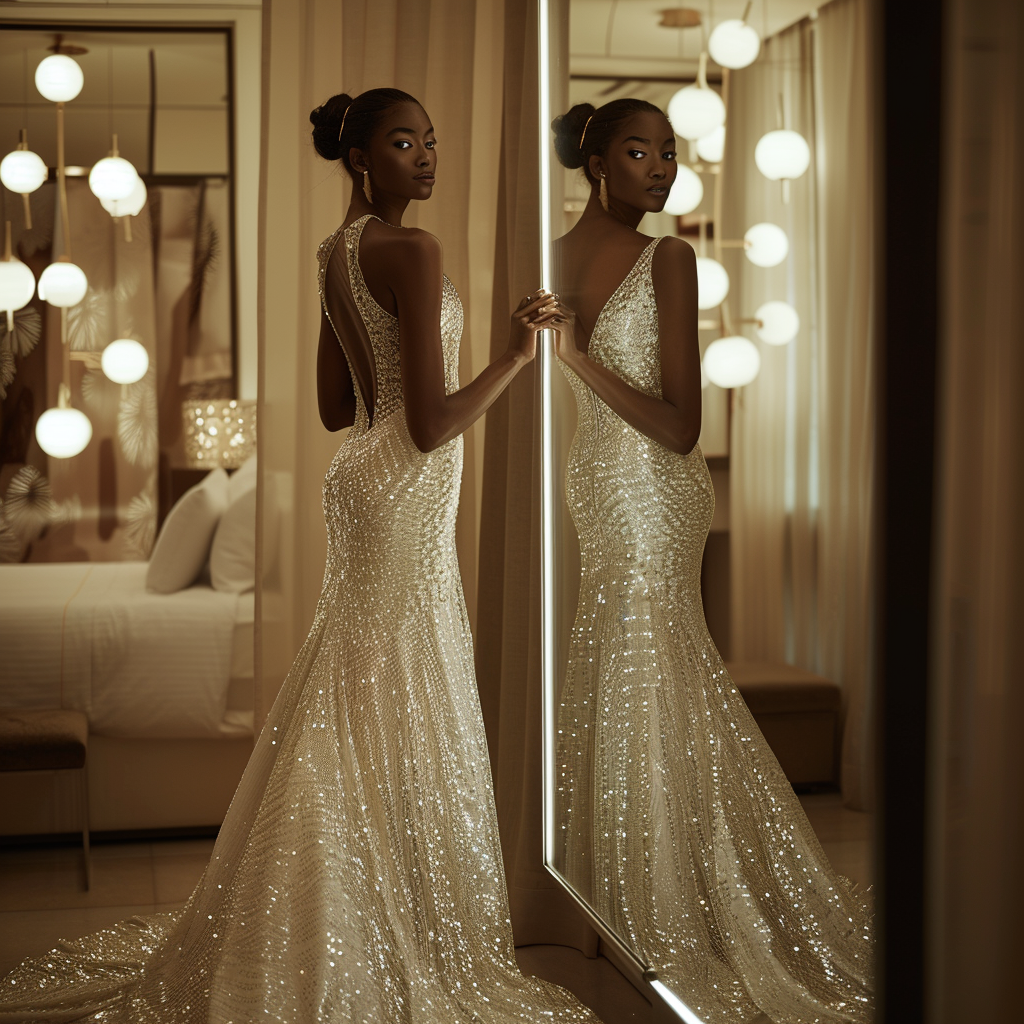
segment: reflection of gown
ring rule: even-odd
[[[564,840],[563,870],[570,882],[702,1020],[747,1022],[761,1011],[780,1023],[869,1020],[871,943],[866,903],[848,881],[834,874],[795,795],[732,682],[706,629],[700,593],[700,566],[714,507],[711,479],[698,446],[684,457],[652,441],[622,420],[574,373],[566,369],[578,405],[578,424],[566,471],[566,495],[579,537],[583,574],[558,722],[558,812]],[[589,354],[641,392],[662,396],[657,313],[651,267],[656,241],[650,244],[601,312],[592,333]]]
[[[205,875],[182,911],[127,921],[24,963],[0,987],[0,1020],[51,1019],[114,1022],[367,1022],[393,1024],[596,1019],[563,989],[521,975],[515,961],[485,738],[474,674],[472,645],[455,551],[455,525],[463,452],[461,436],[425,455],[410,440],[403,408],[398,353],[398,322],[376,305],[365,287],[356,256],[365,217],[321,246],[321,284],[337,240],[345,239],[338,258],[347,301],[368,332],[375,354],[378,396],[372,427],[358,396],[355,424],[331,465],[323,491],[329,546],[323,590],[312,628],[278,697],[228,812]],[[455,390],[463,310],[456,292],[445,278],[441,322],[447,389]]]

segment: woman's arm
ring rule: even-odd
[[[408,429],[412,440],[422,452],[432,451],[465,431],[493,403],[522,367],[534,357],[536,333],[554,313],[547,292],[531,302],[524,300],[514,314],[508,349],[466,386],[449,395],[446,391],[440,322],[443,282],[441,245],[435,237],[421,230],[409,230],[394,242],[390,253],[391,285],[398,311],[402,385]]]
[[[620,417],[646,436],[674,452],[688,454],[698,441],[701,424],[701,381],[697,321],[697,286],[695,256],[693,248],[680,239],[667,238],[656,247],[652,268],[658,311],[662,390],[660,399],[642,393],[577,348],[574,336],[574,314],[564,306],[559,306],[559,317],[550,324],[556,331],[556,353]]]
[[[321,304],[321,322],[317,358],[317,389],[319,413],[323,425],[330,431],[337,431],[354,423],[356,404],[353,382],[344,352],[324,309]]]

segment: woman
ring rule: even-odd
[[[868,909],[846,880],[834,875],[792,790],[726,671],[705,626],[700,591],[700,563],[715,504],[710,477],[699,447],[701,396],[695,256],[681,238],[651,239],[635,230],[645,213],[662,211],[677,169],[673,130],[662,111],[645,101],[621,99],[600,107],[580,103],[553,123],[556,151],[564,166],[582,169],[592,190],[579,223],[555,244],[559,295],[556,349],[577,398],[578,426],[568,460],[565,489],[580,541],[582,576],[559,720],[559,795],[566,877],[704,1021],[748,1022],[764,1014],[777,1023],[868,1021],[871,1011]]]
[[[328,430],[353,425],[327,473],[323,498],[330,542],[323,589],[313,626],[276,701],[229,810],[205,875],[181,912],[131,920],[25,963],[3,983],[1,1021],[90,1019],[123,1022],[425,1022],[596,1021],[593,1016],[561,988],[521,976],[515,961],[486,746],[473,668],[472,645],[455,552],[455,523],[462,462],[462,434],[534,355],[535,333],[552,313],[550,295],[527,296],[513,316],[507,352],[460,390],[457,371],[463,309],[442,269],[440,244],[429,233],[399,227],[407,202],[431,197],[436,161],[434,131],[419,102],[397,90],[379,89],[356,98],[338,95],[311,113],[314,146],[323,158],[340,160],[356,184],[345,222],[318,250],[323,318],[318,362],[319,408]]]

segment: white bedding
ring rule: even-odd
[[[152,594],[145,589],[146,562],[0,565],[0,707],[60,706],[86,711],[92,732],[112,736],[179,738],[239,734],[239,725],[225,716],[229,681],[245,652],[234,652],[236,635],[251,636],[252,596],[222,593],[200,584],[172,594]]]

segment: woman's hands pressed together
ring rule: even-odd
[[[521,361],[528,362],[535,357],[537,332],[552,326],[553,319],[557,314],[557,297],[543,288],[524,297],[511,316],[508,352]]]

